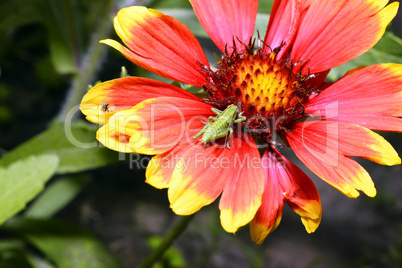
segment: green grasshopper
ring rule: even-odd
[[[205,125],[198,134],[192,138],[195,139],[202,135],[201,141],[205,144],[211,141],[228,136],[226,144],[227,147],[230,148],[229,144],[230,138],[233,133],[233,123],[240,123],[245,121],[246,117],[241,115],[242,113],[239,114],[239,110],[237,106],[233,104],[231,104],[223,111],[214,108],[210,109],[217,114],[217,117],[210,116],[207,122],[203,122]],[[235,118],[239,115],[238,119]]]

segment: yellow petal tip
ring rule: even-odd
[[[207,198],[204,194],[199,194],[196,190],[192,189],[187,189],[181,190],[179,195],[172,193],[172,186],[169,189],[169,199],[171,203],[170,208],[178,215],[189,215],[193,214],[201,209],[202,207],[211,203],[215,200]],[[170,197],[174,195],[176,197]]]

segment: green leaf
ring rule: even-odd
[[[259,5],[258,10],[260,13],[265,13],[270,14],[271,12],[274,1],[275,0],[267,0],[263,1],[259,1]],[[265,35],[265,32],[264,33]]]
[[[159,10],[163,8],[172,8],[170,9],[179,8],[184,8],[191,9],[191,5],[189,1],[187,0],[153,0],[152,3],[152,8],[158,9]]]
[[[53,175],[58,165],[59,161],[58,157],[55,155],[43,155],[36,157],[30,157],[26,159],[18,161],[7,168],[0,168],[0,225],[2,223],[23,209],[24,209],[27,203],[43,190],[45,184]]]
[[[374,48],[378,50],[383,52],[387,52],[389,54],[397,57],[400,58],[400,62],[402,59],[402,39],[392,33],[393,32],[387,31],[384,35],[376,45]]]
[[[402,40],[391,32],[386,32],[381,40],[370,50],[364,54],[338,67],[332,69],[328,77],[330,80],[334,81],[338,79],[344,75],[348,71],[357,68],[357,67],[383,63],[395,63],[402,64]]]
[[[48,259],[52,261],[60,268],[84,267],[87,268],[118,268],[120,266],[114,255],[92,234],[69,223],[58,220],[44,220],[24,219],[20,218],[9,222],[3,226],[3,229],[10,231],[22,237],[42,252]]]
[[[32,203],[24,213],[24,217],[35,218],[41,218],[43,219],[50,218],[74,199],[79,192],[81,191],[88,181],[88,177],[84,175],[78,175],[76,176],[66,177],[59,179],[48,186],[47,186],[45,191]]]
[[[60,163],[55,173],[62,174],[79,172],[104,166],[118,162],[118,153],[99,146],[95,139],[97,127],[79,122],[71,126],[54,123],[51,128],[43,132],[24,143],[13,150],[0,159],[0,166],[7,166],[13,162],[31,155],[37,155],[45,153],[53,153],[60,157]]]

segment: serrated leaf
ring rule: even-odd
[[[24,217],[35,218],[39,218],[43,219],[50,218],[74,199],[87,183],[89,181],[87,176],[83,175],[78,175],[74,176],[61,178],[47,186],[45,191],[34,201],[24,213]]]
[[[51,178],[55,171],[59,162],[57,155],[43,155],[36,157],[30,157],[26,159],[18,161],[7,168],[0,168],[0,225],[2,223],[23,209],[29,201],[33,199],[38,193],[42,191],[46,182]]]
[[[56,123],[51,126],[51,128],[43,132],[24,143],[13,150],[0,159],[0,166],[7,166],[13,162],[31,155],[37,155],[45,153],[53,153],[60,157],[60,163],[56,171],[57,174],[62,174],[79,172],[104,166],[118,162],[118,154],[108,149],[99,146],[95,139],[96,132],[97,128],[83,123],[77,123],[69,127]]]
[[[83,230],[72,224],[58,220],[42,220],[24,219],[20,218],[7,223],[2,229],[15,233],[24,238],[35,247],[41,251],[48,259],[52,261],[60,268],[84,267],[87,268],[119,268],[120,266],[114,255],[93,235],[87,231]]]

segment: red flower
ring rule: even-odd
[[[402,132],[402,65],[383,64],[360,68],[349,72],[338,81],[332,84],[323,82],[329,70],[366,52],[379,40],[398,9],[398,2],[386,6],[388,1],[360,0],[309,0],[275,0],[264,40],[252,40],[258,0],[191,0],[195,13],[206,31],[223,54],[216,66],[211,67],[199,43],[187,27],[175,19],[160,12],[142,7],[130,7],[121,10],[115,19],[116,32],[128,48],[113,40],[101,41],[115,48],[137,65],[167,78],[202,88],[210,95],[204,100],[172,85],[140,77],[127,77],[105,82],[94,87],[85,95],[80,107],[88,120],[102,125],[96,138],[111,150],[154,155],[146,170],[146,182],[158,188],[167,188],[172,210],[181,215],[191,214],[220,197],[221,223],[227,232],[236,232],[238,228],[249,223],[253,240],[260,244],[280,223],[284,202],[300,215],[307,232],[314,232],[321,220],[321,205],[319,195],[312,181],[297,167],[285,158],[275,147],[279,144],[289,145],[302,162],[321,178],[349,197],[358,197],[358,190],[375,197],[376,191],[369,174],[349,156],[359,156],[384,165],[398,165],[402,162],[390,144],[370,129]],[[220,137],[205,143],[193,137],[204,127],[203,120],[209,127],[204,133],[212,134],[221,133]],[[215,108],[222,111],[232,104],[237,105],[229,119],[210,109]],[[236,120],[244,115],[246,121]]]

